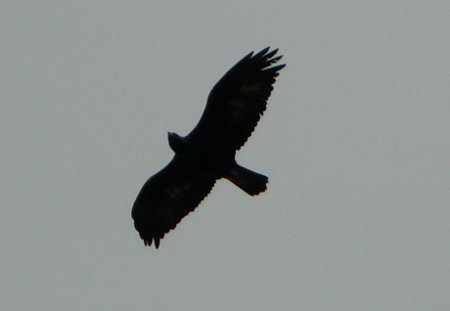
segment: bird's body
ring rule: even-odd
[[[135,226],[146,245],[151,245],[153,240],[157,249],[161,238],[172,229],[207,196],[218,179],[226,178],[250,195],[255,195],[266,190],[267,177],[247,169],[236,163],[235,154],[246,141],[253,131],[266,107],[267,100],[273,88],[272,86],[279,71],[284,65],[270,66],[280,60],[281,56],[273,57],[278,50],[271,51],[267,48],[256,54],[250,53],[227,72],[214,87],[209,95],[206,107],[198,124],[188,135],[182,137],[175,133],[168,133],[169,145],[175,154],[171,162],[147,181],[141,190],[133,206],[132,213]]]

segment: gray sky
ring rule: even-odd
[[[14,1],[2,1],[0,7],[1,172],[0,185],[0,310],[446,310],[450,304],[450,108],[450,1],[228,1],[224,3],[141,1]],[[173,157],[167,143],[167,130],[185,134],[197,123],[211,87],[233,64],[250,51],[270,46],[280,48],[287,66],[281,73],[263,119],[238,158],[243,165],[270,176],[269,191],[253,199],[226,181],[220,181],[202,205],[162,241],[160,249],[145,248],[133,226],[130,214],[132,204],[144,181]]]

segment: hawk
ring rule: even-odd
[[[267,190],[268,177],[241,166],[235,160],[236,151],[242,147],[252,133],[264,111],[277,76],[285,64],[276,64],[283,56],[277,55],[278,49],[272,50],[268,47],[255,54],[251,52],[234,65],[215,85],[208,96],[206,106],[198,123],[188,135],[182,136],[172,132],[168,132],[168,143],[174,154],[172,160],[161,170],[147,180],[138,195],[132,209],[133,224],[146,245],[159,247],[160,240],[188,214],[195,209],[210,192],[218,179],[225,178],[250,195],[256,195]]]

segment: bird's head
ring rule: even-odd
[[[168,140],[170,148],[176,153],[181,151],[181,148],[183,140],[177,133],[172,132],[168,132]]]

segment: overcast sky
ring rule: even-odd
[[[228,1],[223,3],[199,1],[14,1],[0,3],[0,168],[0,310],[445,310],[450,304],[450,1]],[[271,177],[267,193],[251,198],[227,181],[220,181],[204,202],[161,241],[160,249],[146,248],[134,228],[130,214],[132,204],[146,179],[166,164],[173,155],[167,144],[167,130],[185,134],[197,123],[212,85],[236,62],[250,51],[269,46],[279,47],[287,67],[281,71],[266,112],[253,135],[237,157],[241,164]]]

